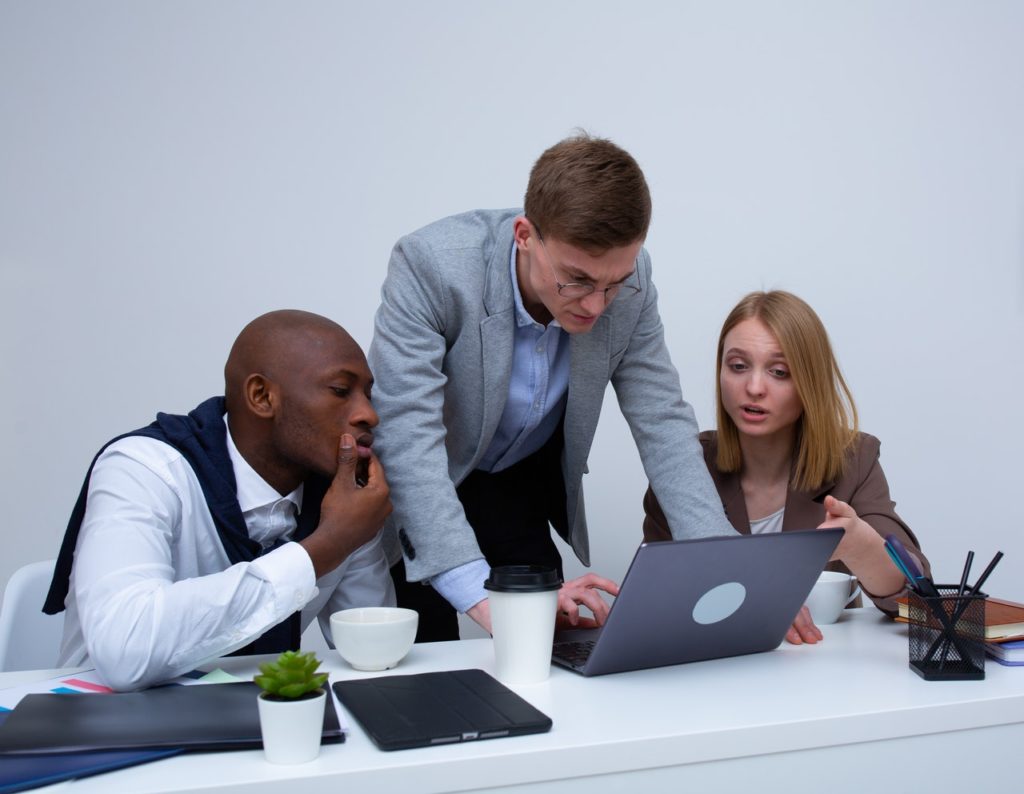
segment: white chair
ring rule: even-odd
[[[56,666],[63,629],[64,612],[54,616],[43,614],[42,609],[54,570],[55,560],[49,560],[29,564],[17,570],[11,577],[6,587],[0,612],[0,672],[13,670],[48,669]]]

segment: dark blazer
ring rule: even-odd
[[[824,497],[830,495],[851,505],[858,515],[883,537],[894,533],[920,561],[925,571],[931,570],[912,531],[895,511],[895,504],[890,496],[887,482],[879,462],[879,439],[860,432],[847,454],[847,464],[840,478],[811,492],[788,490],[782,531],[815,528],[825,520]],[[722,473],[716,467],[717,437],[716,431],[705,431],[700,434],[706,464],[721,498],[726,514],[734,528],[742,534],[751,534],[750,523],[738,473]],[[672,539],[668,524],[651,487],[644,496],[645,518],[643,528],[645,541],[659,541]],[[906,593],[902,591],[894,594],[869,595],[878,607],[887,613],[895,614],[897,610],[895,599]],[[849,573],[848,569],[839,561],[828,563],[827,569]]]

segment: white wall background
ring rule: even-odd
[[[702,427],[713,425],[714,344],[725,312],[749,289],[780,287],[795,291],[819,309],[861,408],[863,427],[883,439],[883,463],[900,510],[921,538],[940,578],[955,580],[968,547],[984,562],[999,548],[1007,554],[988,590],[1024,600],[1024,546],[1019,519],[1024,431],[1024,4],[1009,2],[513,2],[80,2],[1,1],[0,6],[0,476],[4,507],[0,583],[25,562],[54,556],[87,464],[98,447],[114,434],[145,424],[157,410],[183,412],[221,389],[222,363],[237,331],[256,314],[282,306],[309,309],[338,319],[366,347],[390,248],[401,234],[454,211],[519,204],[530,165],[543,149],[579,126],[615,140],[637,156],[653,189],[655,216],[649,239],[669,345]],[[586,481],[596,570],[620,578],[639,539],[644,474],[610,390]]]

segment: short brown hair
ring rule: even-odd
[[[811,491],[835,480],[843,472],[846,451],[855,439],[858,422],[857,411],[850,391],[835,359],[825,327],[813,309],[799,297],[785,291],[751,292],[741,300],[725,319],[719,338],[717,356],[716,398],[718,431],[718,450],[716,464],[720,471],[730,472],[739,471],[742,465],[739,431],[723,406],[720,380],[723,362],[725,336],[739,323],[749,319],[757,319],[764,323],[776,338],[789,365],[795,387],[803,408],[797,429],[797,451],[792,483],[798,490]]]
[[[559,142],[544,152],[532,167],[524,202],[525,214],[543,236],[549,236],[592,253],[602,253],[612,248],[629,245],[646,238],[651,216],[651,198],[643,172],[633,157],[611,141],[581,134]]]

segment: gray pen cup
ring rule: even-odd
[[[483,586],[488,590],[495,656],[495,674],[498,679],[507,684],[525,684],[536,683],[547,679],[550,673],[552,645],[559,590],[563,581],[554,568],[528,565],[495,566]]]
[[[926,597],[910,591],[908,604],[909,640],[909,664],[912,670],[926,680],[984,680],[985,644],[985,601],[987,597],[984,593],[958,595],[959,587],[955,585],[935,585],[939,597]]]

